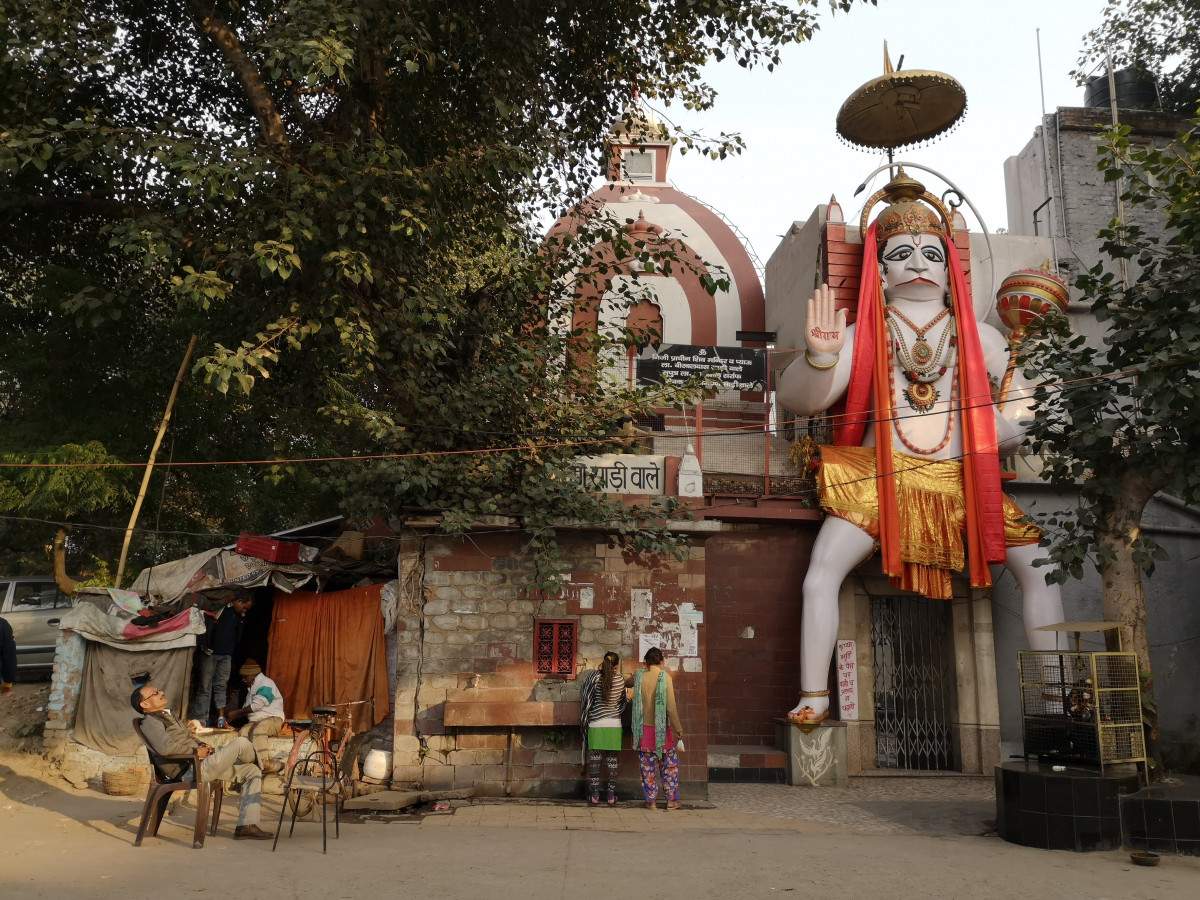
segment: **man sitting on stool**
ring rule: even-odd
[[[269,840],[274,835],[259,828],[261,784],[262,775],[253,746],[245,737],[238,737],[218,750],[198,740],[180,720],[175,717],[167,706],[167,698],[163,691],[148,684],[134,690],[131,696],[131,706],[143,716],[141,728],[147,742],[154,751],[161,755],[189,754],[198,748],[201,761],[200,778],[205,781],[226,781],[241,787],[237,828],[234,832],[234,840],[250,839]],[[164,763],[163,768],[168,776],[175,777],[183,770],[184,763]]]
[[[249,721],[238,731],[241,736],[250,740],[259,757],[264,775],[275,774],[282,770],[282,763],[268,758],[269,739],[278,735],[284,725],[284,707],[279,689],[273,680],[267,677],[254,659],[247,659],[238,671],[248,688],[246,706],[229,712],[227,718],[232,723],[245,718]]]

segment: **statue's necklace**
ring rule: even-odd
[[[940,397],[939,393],[933,384],[948,372],[948,365],[943,363],[943,356],[947,346],[954,349],[957,345],[957,333],[951,308],[947,307],[922,327],[917,326],[895,307],[888,305],[885,309],[885,318],[890,334],[894,341],[894,350],[908,384],[902,392],[910,407],[920,414],[928,413]],[[943,330],[936,351],[925,339],[927,333],[949,315],[951,320]],[[915,340],[910,351],[897,320],[908,326],[915,333]]]
[[[940,442],[932,448],[925,448],[914,445],[903,432],[900,416],[895,416],[894,423],[896,432],[904,446],[909,450],[919,455],[930,456],[938,453],[948,445],[953,434],[955,414],[955,410],[958,404],[959,388],[957,369],[952,377],[952,387],[945,431]],[[936,389],[927,384],[912,384],[905,392],[911,406],[916,410],[923,413],[928,410],[918,409],[909,391],[919,388],[925,388],[932,392],[931,407],[938,397]],[[890,397],[895,395],[894,363],[891,344],[888,343],[888,376]]]

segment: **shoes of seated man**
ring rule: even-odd
[[[235,827],[234,836],[234,840],[270,840],[274,837],[273,833],[264,831],[257,825],[245,825]]]
[[[266,759],[262,764],[262,775],[272,775],[277,774],[283,770],[283,763],[277,760]]]

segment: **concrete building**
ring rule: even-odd
[[[1110,108],[1061,108],[1045,116],[1024,148],[1004,165],[1009,235],[1051,236],[1051,248],[1064,277],[1069,278],[1103,260],[1096,235],[1118,215],[1118,183],[1107,181],[1097,166],[1102,149],[1101,131],[1113,123]],[[1135,147],[1164,146],[1187,124],[1174,116],[1141,109],[1120,109],[1120,124],[1131,126],[1130,140]],[[1161,230],[1163,215],[1145,208],[1123,209],[1127,222]]]
[[[764,371],[757,386],[716,392],[695,409],[662,409],[640,424],[646,456],[625,455],[603,460],[605,470],[621,466],[619,484],[605,484],[635,503],[646,493],[689,494],[677,479],[694,470],[696,522],[686,524],[693,552],[686,562],[642,558],[622,536],[591,529],[570,533],[563,542],[567,591],[556,597],[523,594],[522,534],[505,520],[465,541],[429,533],[402,555],[401,581],[421,588],[396,635],[398,674],[394,748],[396,781],[514,794],[577,795],[581,784],[577,674],[597,665],[606,650],[615,650],[633,672],[650,642],[665,649],[689,739],[680,774],[685,795],[702,796],[710,777],[786,779],[786,759],[776,748],[775,719],[795,701],[799,618],[792,587],[801,576],[811,539],[775,522],[818,519],[810,503],[789,493],[770,504],[771,489],[805,480],[788,455],[789,443],[772,435]],[[608,135],[606,182],[549,231],[551,253],[562,236],[597,235],[582,253],[574,274],[572,329],[642,329],[655,337],[607,366],[615,382],[634,380],[640,360],[656,355],[651,344],[694,348],[700,353],[763,349],[763,290],[755,261],[732,226],[711,208],[667,183],[671,146],[662,127],[638,105]],[[664,479],[651,490],[629,488],[625,468],[662,459]],[[636,755],[627,750],[622,759],[622,784],[633,790],[637,781]]]

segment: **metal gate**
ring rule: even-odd
[[[898,597],[873,597],[871,601],[871,628],[874,665],[874,699],[877,767],[917,770],[947,770],[955,768],[950,725],[950,712],[954,686],[949,639],[950,606],[947,602],[914,596]]]

